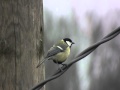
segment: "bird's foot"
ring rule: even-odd
[[[60,64],[62,65],[66,67],[67,67],[67,64]]]

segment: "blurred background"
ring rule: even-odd
[[[119,26],[120,26],[120,0],[43,0],[44,12],[44,43],[44,50],[46,55],[47,50],[57,41],[63,38],[68,37],[72,39],[75,43],[75,45],[73,45],[71,54],[69,58],[65,63],[67,63],[71,60],[79,53],[85,49],[101,39],[106,35],[115,29]],[[119,79],[120,73],[120,35],[118,36],[112,40],[104,44],[99,47],[91,54],[77,63],[75,64],[66,72],[61,77],[50,82],[46,85],[46,90],[120,90],[120,77]],[[45,63],[46,67],[46,78],[51,76],[58,68],[58,65],[55,64],[51,61]]]

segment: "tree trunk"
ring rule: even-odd
[[[42,66],[41,68],[37,69],[36,67],[38,63],[38,60],[41,59],[43,52],[43,41],[40,40],[43,40],[43,9],[42,0],[0,0],[0,90],[28,90],[38,83],[39,81],[44,79],[44,67]]]

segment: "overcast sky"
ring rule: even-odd
[[[55,15],[66,15],[70,13],[72,8],[73,9],[74,9],[76,14],[79,16],[81,16],[85,14],[85,12],[89,11],[90,10],[94,11],[95,12],[99,15],[105,15],[108,11],[112,9],[113,10],[117,8],[119,8],[120,10],[120,0],[43,0],[44,6],[45,7],[52,11]]]
[[[89,27],[87,25],[86,18],[85,16],[86,12],[93,12],[100,17],[103,16],[105,16],[108,11],[114,11],[116,9],[120,9],[120,0],[43,0],[44,9],[46,8],[52,12],[50,13],[54,13],[52,14],[59,17],[64,16],[68,16],[66,17],[70,16],[72,11],[74,11],[75,14],[77,18],[77,23],[78,21],[79,26],[81,26],[82,30],[85,30],[83,31],[88,30],[85,28]],[[82,22],[82,23],[79,22],[83,21]]]

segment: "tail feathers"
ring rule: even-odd
[[[41,67],[41,64],[45,62],[47,59],[44,59],[41,63],[40,61],[36,67],[37,69],[40,65]]]

